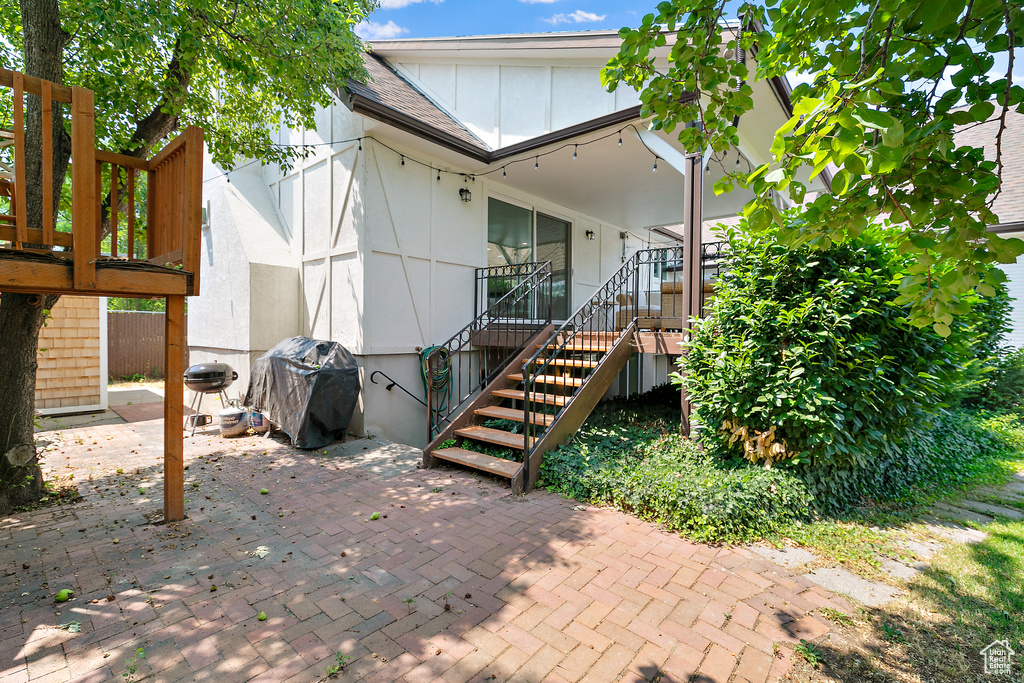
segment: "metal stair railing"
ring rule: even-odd
[[[461,330],[443,343],[425,351],[422,369],[427,390],[428,426],[428,442],[433,440],[462,408],[507,367],[510,361],[521,353],[529,341],[551,322],[552,270],[550,261],[477,269],[477,306],[481,305],[481,285],[484,302],[488,301],[488,276],[500,278],[514,278],[515,282]]]
[[[560,417],[569,399],[584,390],[593,369],[608,348],[618,340],[622,333],[633,326],[642,331],[682,330],[685,322],[682,318],[682,278],[684,251],[682,246],[675,246],[635,251],[622,265],[531,357],[523,369],[524,407],[524,467],[528,472],[530,460],[541,439]],[[705,292],[709,283],[718,275],[721,260],[727,250],[727,242],[702,244],[702,310],[705,306]]]

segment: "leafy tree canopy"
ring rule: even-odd
[[[1024,88],[1013,84],[1014,48],[1024,44],[1024,13],[1019,2],[1006,0],[774,0],[741,3],[735,23],[726,24],[726,0],[666,0],[635,29],[621,29],[622,47],[601,74],[610,91],[623,84],[641,91],[642,115],[651,118],[652,129],[675,132],[688,152],[711,149],[716,156],[739,144],[737,121],[754,107],[749,79],[766,79],[796,73],[814,78],[792,91],[793,117],[776,133],[769,162],[748,173],[730,172],[714,186],[718,194],[742,185],[757,195],[743,210],[751,231],[763,231],[771,225],[782,226],[785,243],[823,248],[863,232],[871,221],[897,228],[899,247],[915,260],[900,284],[901,301],[911,303],[911,322],[948,336],[953,316],[968,311],[970,291],[991,297],[1005,277],[996,265],[1011,262],[1024,251],[1024,242],[988,233],[986,227],[1000,221],[990,208],[1000,192],[1015,191],[1003,182],[1005,117],[1011,109],[1024,113]],[[955,144],[954,131],[998,119],[994,158],[986,161],[983,149]],[[837,168],[830,192],[806,198],[807,182],[829,167]],[[784,220],[772,197],[781,191],[803,206],[795,223]],[[938,276],[936,266],[941,260],[955,265]],[[691,121],[703,126],[680,127]]]
[[[274,145],[268,133],[279,125],[312,126],[315,107],[330,104],[328,87],[340,84],[344,78],[362,74],[362,44],[352,29],[379,4],[376,0],[64,0],[58,3],[62,26],[68,37],[64,50],[64,84],[85,86],[95,91],[98,144],[110,149],[148,156],[151,149],[180,125],[201,125],[215,162],[230,165],[240,156],[287,164],[293,150]],[[18,2],[0,0],[0,60],[15,69],[23,67],[24,35]]]

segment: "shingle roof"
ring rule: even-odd
[[[1024,115],[1011,110],[1007,112],[1006,125],[1002,138],[1003,182],[1003,189],[993,205],[993,209],[1002,224],[1024,221]],[[976,147],[984,147],[986,160],[994,160],[996,153],[996,135],[998,130],[999,120],[997,116],[991,120],[975,127],[957,131],[954,138],[958,145],[968,145]]]
[[[473,147],[479,148],[482,152],[491,150],[488,146],[411,84],[381,58],[367,52],[364,56],[364,66],[369,76],[368,82],[348,81],[343,89],[351,96],[355,96],[384,107]]]

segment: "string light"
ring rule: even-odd
[[[574,161],[577,160],[577,155],[578,145],[575,145],[574,148],[573,159]]]
[[[656,155],[654,162],[654,164],[652,170],[653,173],[656,173],[658,168],[657,161],[658,161],[658,157]]]
[[[370,136],[363,136],[356,138],[328,141],[306,144],[272,143],[275,148],[302,148],[308,156],[310,148],[322,146],[332,146],[356,142],[360,151],[364,148],[362,144],[364,138],[372,139],[377,146],[390,150],[400,157],[401,166],[406,166],[407,155],[384,142]],[[594,144],[615,136],[619,147],[623,144],[622,133],[630,127],[639,133],[635,125],[629,123],[626,127],[583,142],[568,142],[560,146],[534,155],[534,168],[539,171],[539,157],[557,153],[569,146],[573,145],[573,160],[578,159],[578,147]],[[413,157],[408,157],[409,162],[428,168],[432,171],[436,171],[438,182],[442,173],[474,179],[478,176],[482,177],[495,174],[500,170],[503,178],[507,178],[507,166],[528,162],[528,158],[510,161],[499,167],[476,174],[436,167],[431,162],[421,161]],[[640,143],[654,158],[654,168],[660,158],[638,134],[637,138]],[[256,158],[231,170],[237,170],[262,161]],[[203,180],[203,183],[224,178],[228,172]],[[710,168],[705,168],[705,173],[710,173]],[[737,149],[737,160],[741,157]]]

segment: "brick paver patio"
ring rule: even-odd
[[[624,513],[587,507],[542,491],[518,499],[497,482],[454,470],[410,471],[386,478],[359,467],[360,459],[297,451],[269,439],[198,436],[186,442],[186,522],[158,526],[162,497],[159,464],[161,423],[157,420],[83,428],[42,435],[54,440],[45,462],[51,475],[73,475],[85,500],[74,505],[12,515],[0,521],[4,547],[0,588],[0,681],[125,681],[126,659],[142,647],[132,680],[319,681],[338,653],[347,656],[343,681],[704,681],[763,683],[780,677],[789,669],[789,644],[824,633],[829,627],[812,611],[827,604],[849,612],[845,601],[743,548],[694,544]],[[53,598],[62,587],[76,591],[73,601],[57,604]],[[56,627],[74,621],[81,626],[77,634]]]

